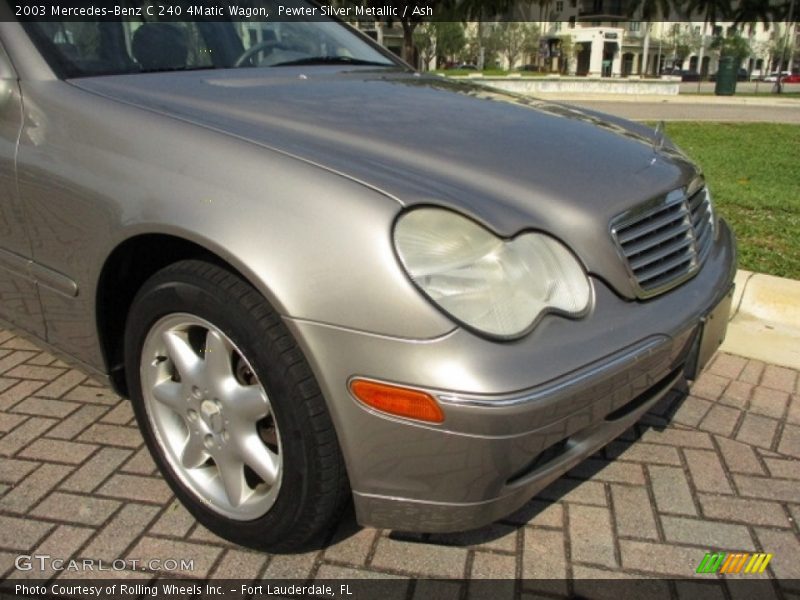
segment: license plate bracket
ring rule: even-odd
[[[686,377],[691,380],[696,378],[725,339],[733,298],[734,287],[732,286],[725,296],[702,320],[693,347],[686,365]]]

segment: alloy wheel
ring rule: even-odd
[[[150,328],[143,345],[140,367],[144,405],[158,445],[177,477],[200,501],[218,513],[235,520],[251,520],[263,516],[275,502],[281,484],[283,465],[279,432],[266,391],[242,352],[220,329],[202,318],[186,313],[176,313],[161,318]]]

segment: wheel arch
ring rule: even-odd
[[[124,335],[127,316],[136,293],[153,274],[173,263],[188,259],[204,260],[224,268],[248,282],[254,284],[240,269],[217,253],[197,243],[176,235],[160,233],[148,233],[133,236],[119,243],[105,260],[98,279],[95,298],[95,319],[102,356],[114,391],[127,398],[128,393],[125,376],[124,355]],[[257,290],[261,286],[253,285]]]

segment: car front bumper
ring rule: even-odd
[[[549,316],[528,337],[512,342],[489,342],[461,329],[431,340],[399,339],[290,319],[286,320],[308,356],[331,412],[350,476],[358,521],[364,525],[424,532],[465,530],[484,525],[515,511],[540,490],[630,427],[685,376],[699,370],[724,336],[736,263],[734,242],[729,228],[720,220],[719,233],[702,269],[691,281],[646,302],[623,301],[600,278],[592,277],[595,299],[591,314],[579,321]],[[348,383],[355,376],[426,390],[438,399],[446,417],[441,425],[419,423],[376,412],[357,401],[349,392]]]

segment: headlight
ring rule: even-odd
[[[413,281],[435,304],[458,321],[491,336],[507,338],[523,335],[547,312],[556,312],[573,317],[582,316],[589,308],[591,293],[588,279],[579,263],[563,244],[546,235],[538,233],[524,233],[511,240],[503,240],[469,219],[447,210],[435,208],[422,208],[405,213],[398,219],[394,233],[394,241],[402,263]]]

